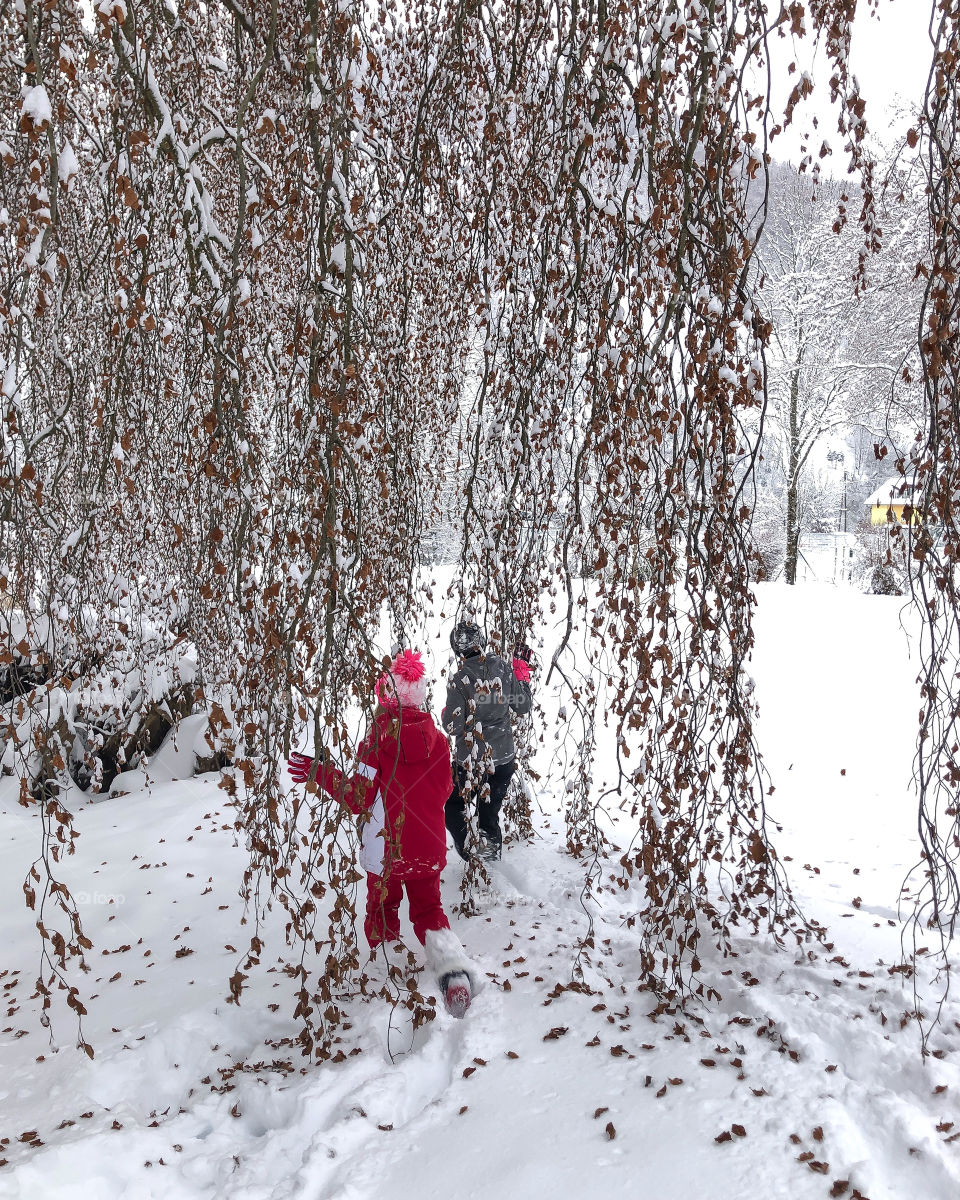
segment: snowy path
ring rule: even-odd
[[[239,1009],[222,1002],[243,936],[236,890],[242,863],[215,780],[170,781],[144,793],[85,807],[77,817],[82,834],[69,876],[91,888],[84,915],[95,946],[86,1032],[98,1051],[94,1063],[72,1050],[72,1029],[57,1028],[66,1048],[51,1054],[29,995],[36,968],[35,934],[23,909],[20,882],[36,846],[35,818],[12,803],[11,780],[0,789],[0,978],[7,1001],[0,1094],[0,1198],[50,1200],[374,1200],[577,1196],[600,1200],[736,1200],[753,1195],[788,1200],[859,1194],[872,1200],[956,1200],[960,1184],[960,1005],[951,1001],[935,1045],[940,1056],[921,1062],[915,1028],[900,1024],[913,996],[889,970],[900,949],[897,895],[913,856],[908,788],[913,672],[896,637],[896,611],[887,601],[810,589],[762,592],[756,668],[764,744],[778,786],[774,807],[786,826],[778,842],[803,905],[828,926],[835,948],[809,964],[745,937],[734,959],[705,958],[704,976],[725,998],[690,1018],[649,1018],[650,996],[636,989],[636,943],[621,921],[627,898],[604,892],[594,962],[585,972],[594,992],[569,990],[573,947],[586,922],[579,901],[580,873],[545,818],[533,844],[510,848],[478,915],[457,925],[488,981],[462,1023],[442,1013],[414,1037],[381,1001],[352,1001],[342,1063],[314,1069],[269,1044],[294,1033],[286,978],[264,963]],[[880,695],[890,716],[881,735],[859,718]],[[456,902],[460,868],[452,862],[444,876],[448,910]],[[843,667],[842,691],[826,684]]]

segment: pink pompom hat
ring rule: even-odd
[[[427,687],[426,670],[419,651],[403,650],[395,657],[389,669],[377,682],[374,689],[377,700],[385,707],[412,707],[425,709],[427,700]]]

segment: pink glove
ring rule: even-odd
[[[311,777],[315,762],[314,758],[295,752],[290,755],[287,765],[288,773],[295,782],[300,783],[307,782]]]
[[[531,677],[533,653],[529,646],[522,642],[518,642],[514,647],[513,656],[513,670],[516,679],[521,682],[529,682]]]

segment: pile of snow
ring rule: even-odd
[[[23,87],[21,113],[23,117],[39,127],[52,124],[52,109],[48,93],[43,85]]]

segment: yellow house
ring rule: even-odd
[[[904,507],[913,503],[914,484],[899,476],[887,480],[873,493],[864,502],[869,512],[871,525],[886,525],[890,519],[887,513],[892,513],[892,520],[900,524],[905,524]],[[915,524],[919,519],[918,514],[914,512],[911,517]]]

